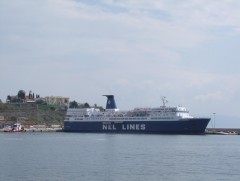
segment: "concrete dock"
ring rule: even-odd
[[[61,128],[28,128],[26,129],[25,129],[21,132],[61,132],[64,130]],[[4,132],[4,129],[0,129],[0,132]]]
[[[205,132],[207,134],[211,134],[226,135],[240,135],[240,129],[238,128],[207,128]]]
[[[205,132],[205,134],[220,135],[240,135],[240,130],[239,128],[235,129],[237,128],[207,128]],[[61,128],[25,128],[23,132],[63,132],[63,129]],[[4,132],[4,129],[0,129],[0,132]]]

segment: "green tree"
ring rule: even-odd
[[[78,107],[78,103],[75,101],[73,101],[69,103],[69,108],[77,108]]]
[[[84,103],[84,108],[90,108],[90,105],[88,103]]]
[[[7,102],[11,102],[11,98],[12,99],[10,95],[8,95],[7,98],[6,102],[7,100]]]
[[[25,95],[26,95],[24,90],[19,90],[18,93],[18,95],[17,95],[19,99],[24,100],[25,99]]]

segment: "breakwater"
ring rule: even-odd
[[[227,135],[240,135],[240,129],[238,128],[207,128],[205,132],[207,134],[212,134]]]
[[[240,129],[238,128],[208,128],[207,130],[206,128],[205,134],[218,135],[240,135]],[[27,128],[22,132],[63,132],[63,128]],[[4,132],[4,129],[0,129],[0,132]]]
[[[61,132],[64,130],[61,128],[28,128],[26,129],[25,129],[22,131],[20,132]],[[4,132],[5,129],[0,129],[0,132]]]

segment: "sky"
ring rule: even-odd
[[[69,97],[71,101],[75,100],[81,103],[95,104],[105,106],[107,99],[101,95],[110,94],[115,95],[117,105],[120,110],[132,109],[136,107],[156,107],[162,105],[161,97],[166,95],[169,106],[184,105],[194,116],[205,116],[213,118],[215,112],[215,127],[240,127],[240,29],[240,0],[234,0],[107,0],[0,0],[0,98],[4,103],[8,95],[16,95],[19,90],[31,91],[43,97],[48,96],[58,96]]]

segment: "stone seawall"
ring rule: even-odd
[[[240,129],[238,128],[207,128],[205,133],[208,134],[215,134],[230,135],[240,135]]]
[[[25,129],[20,133],[25,132],[61,132],[64,130],[61,128],[31,128],[29,129]],[[0,132],[4,132],[4,129],[0,129]],[[18,133],[20,132],[15,132]]]

